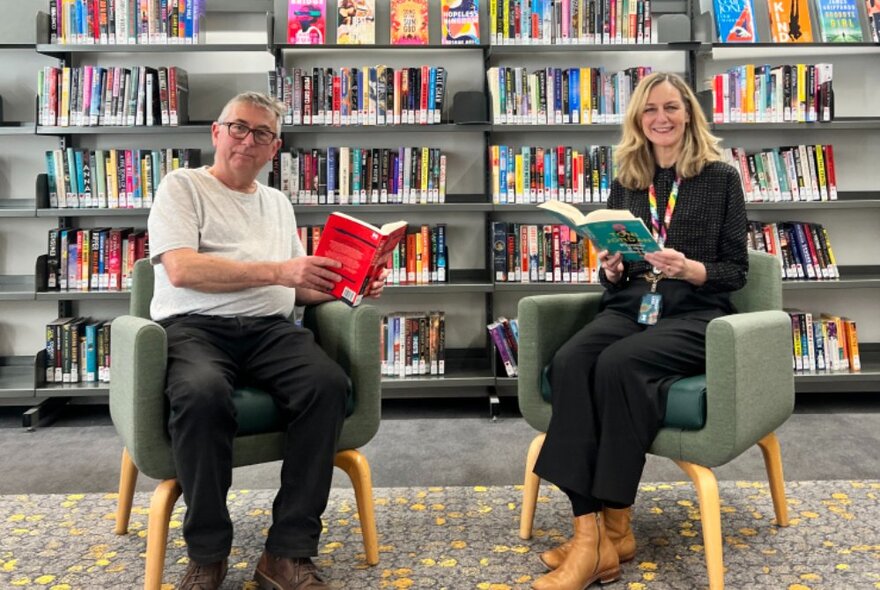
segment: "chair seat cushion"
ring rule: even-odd
[[[287,425],[281,412],[277,407],[269,394],[261,390],[250,387],[235,389],[232,395],[233,403],[236,409],[238,426],[237,436],[241,436],[283,431]],[[351,381],[349,378],[346,394],[346,417],[350,416],[354,409],[354,398]]]
[[[667,394],[666,409],[663,426],[669,428],[677,428],[685,430],[701,430],[705,424],[706,416],[706,376],[705,374],[679,379],[672,383]],[[551,389],[548,376],[549,366],[546,366],[542,373],[541,393],[544,400],[549,403],[551,402]]]

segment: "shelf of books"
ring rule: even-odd
[[[35,45],[36,52],[59,59],[68,58],[73,54],[129,54],[152,53],[231,52],[266,52],[271,49],[266,43],[230,44],[212,43],[178,44],[44,44]]]
[[[35,390],[34,384],[35,379],[34,356],[11,356],[9,357],[0,357],[0,398],[14,398],[33,397]]]
[[[424,397],[426,395],[425,390],[430,390],[430,397],[485,397],[485,388],[496,385],[489,359],[485,357],[486,351],[482,349],[446,349],[445,371],[443,375],[426,375],[399,377],[382,376],[382,397],[386,399]]]
[[[172,134],[177,135],[186,134],[205,135],[210,132],[211,126],[210,121],[176,126],[162,125],[137,125],[65,126],[36,126],[36,134],[41,135],[61,136],[66,135],[159,135]]]
[[[529,131],[553,133],[562,132],[581,132],[585,131],[598,132],[612,132],[619,133],[621,128],[619,124],[615,123],[611,124],[604,123],[548,125],[550,124],[532,124],[520,123],[518,124],[492,124],[490,130],[494,133],[509,131]]]
[[[841,191],[837,193],[837,200],[791,201],[746,202],[746,208],[750,211],[797,211],[809,209],[818,209],[822,210],[833,209],[868,209],[880,207],[880,192],[870,191]]]
[[[146,218],[149,214],[150,208],[130,208],[126,207],[112,208],[78,208],[72,207],[60,208],[56,207],[54,208],[40,208],[36,209],[36,217],[43,218],[55,218],[62,217],[71,218],[94,217],[141,217]]]
[[[33,135],[35,131],[35,122],[2,122],[0,125],[0,135]]]
[[[358,51],[363,52],[366,48],[371,52],[385,51],[406,52],[467,51],[488,50],[491,46],[483,44],[451,45],[430,45],[372,44],[368,45],[358,44],[291,44],[276,44],[271,48],[286,52],[302,52],[347,51]]]
[[[783,281],[783,290],[806,289],[843,289],[866,288],[880,288],[880,266],[867,265],[861,266],[843,266],[837,267],[841,278],[816,280],[789,280]]]
[[[319,205],[299,204],[295,205],[297,216],[313,214],[320,214],[325,215],[335,211],[339,211],[352,214],[367,213],[418,213],[422,212],[443,213],[461,212],[470,213],[483,213],[493,210],[493,206],[485,202],[470,201],[471,198],[483,199],[482,195],[446,195],[446,203],[402,204],[395,203],[377,204]]]
[[[711,126],[713,130],[723,134],[730,132],[777,131],[856,130],[862,131],[880,129],[880,118],[872,117],[837,117],[830,121],[818,122],[794,122],[772,123],[768,122],[752,123],[712,123]]]
[[[22,301],[35,299],[35,283],[34,276],[30,275],[0,275],[0,300],[15,300]]]
[[[428,282],[404,284],[388,284],[384,289],[389,292],[399,292],[406,295],[415,294],[450,292],[461,293],[489,293],[493,291],[493,285],[486,270],[480,269],[463,269],[459,270],[450,270],[447,282]]]
[[[827,393],[831,391],[864,392],[876,392],[880,376],[880,343],[860,343],[861,367],[859,371],[822,371],[796,372],[795,377],[795,387],[797,393]]]
[[[555,53],[575,54],[582,53],[629,52],[683,52],[694,51],[702,45],[698,42],[685,41],[681,42],[661,43],[601,44],[584,44],[518,45],[491,45],[489,51],[489,56],[507,56],[528,55],[536,53],[550,54]]]
[[[325,125],[321,124],[303,125],[283,125],[282,133],[312,134],[321,133],[340,133],[344,134],[351,133],[387,133],[408,132],[427,133],[436,132],[447,133],[451,132],[462,133],[473,133],[489,131],[489,125],[469,125],[449,123],[439,124],[396,124],[374,125],[353,124],[345,125]]]

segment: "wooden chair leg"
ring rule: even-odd
[[[757,443],[762,452],[767,472],[774,509],[778,526],[788,526],[789,522],[786,502],[780,445],[775,433],[771,432]]]
[[[181,489],[176,479],[169,479],[161,482],[154,491],[151,502],[148,523],[145,579],[144,590],[160,590],[165,558],[170,517],[174,506],[181,493]]]
[[[334,462],[335,466],[340,468],[349,476],[354,489],[365,549],[366,561],[369,565],[376,565],[379,561],[377,528],[374,511],[373,492],[370,467],[366,458],[359,451],[351,449],[338,452],[335,456]]]
[[[694,482],[699,500],[705,553],[710,590],[724,590],[724,576],[723,553],[720,513],[720,502],[717,481],[711,469],[689,462],[675,460],[677,464]]]
[[[546,434],[542,433],[534,438],[529,447],[526,460],[523,490],[523,497],[521,511],[519,535],[521,539],[528,539],[531,537],[536,506],[540,483],[540,479],[533,471],[536,462],[544,442]]]
[[[138,470],[131,458],[126,448],[124,448],[122,454],[119,486],[118,501],[116,516],[115,534],[122,535],[127,533],[135,488],[138,475]]]

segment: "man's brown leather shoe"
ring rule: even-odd
[[[227,559],[210,564],[202,565],[190,560],[189,565],[181,582],[178,587],[178,590],[218,590],[220,587],[227,573]]]
[[[292,558],[278,557],[264,550],[255,571],[255,580],[259,583],[262,590],[329,590],[330,586],[323,581],[319,575],[316,567],[309,558]]]

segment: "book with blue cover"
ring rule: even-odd
[[[718,36],[720,43],[755,43],[759,41],[755,24],[753,0],[713,0],[714,16]]]
[[[645,253],[656,252],[662,249],[643,221],[627,210],[605,209],[594,211],[585,215],[572,205],[556,200],[550,200],[538,205],[577,233],[589,239],[598,251],[607,250],[612,254],[622,252],[624,261],[637,261],[643,259]]]
[[[815,0],[821,37],[821,41],[828,43],[845,43],[862,42],[863,38],[860,18],[856,0]]]

